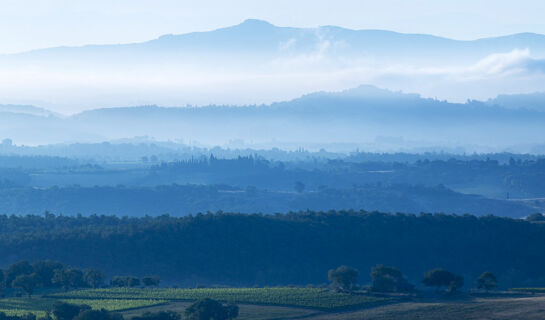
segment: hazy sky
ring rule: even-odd
[[[237,24],[248,18],[262,19],[281,26],[300,26],[313,27],[321,25],[335,25],[357,29],[383,29],[413,33],[427,33],[459,39],[468,39],[521,32],[545,33],[545,0],[454,0],[379,0],[335,0],[266,0],[194,0],[190,1],[176,0],[76,0],[0,0],[0,53],[18,52],[38,48],[65,45],[79,45],[91,43],[112,43],[144,41],[168,33],[182,33],[207,30]]]

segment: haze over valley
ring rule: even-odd
[[[190,105],[234,105],[263,104],[294,99],[302,95],[317,91],[338,91],[367,84],[398,91],[418,93],[427,98],[460,102],[470,99],[487,100],[500,94],[529,93],[545,90],[545,35],[525,33],[462,41],[423,34],[405,34],[382,30],[354,30],[336,26],[324,26],[313,28],[279,27],[262,20],[249,19],[239,24],[215,30],[175,35],[169,34],[145,42],[113,45],[90,44],[78,47],[57,47],[0,55],[2,103],[38,105],[59,113],[72,114],[89,109],[103,107],[146,105],[179,106]]]
[[[545,28],[542,17],[545,4],[540,0],[502,1],[357,0],[311,1],[202,0],[198,2],[125,0],[107,1],[24,0],[3,2],[0,12],[0,293],[0,320],[294,320],[299,319],[394,320],[530,320],[543,318],[545,306]]]

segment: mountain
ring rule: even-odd
[[[33,59],[55,58],[70,59],[90,58],[101,59],[108,57],[113,58],[127,57],[132,58],[136,57],[143,58],[158,55],[170,57],[197,56],[202,59],[204,57],[231,55],[240,55],[245,58],[252,57],[257,58],[262,55],[266,57],[316,52],[327,49],[329,54],[337,56],[370,56],[386,58],[400,58],[404,60],[433,61],[456,57],[457,61],[469,59],[480,59],[495,53],[527,48],[538,57],[545,57],[545,35],[524,33],[492,38],[486,38],[469,41],[462,41],[422,34],[406,34],[382,30],[353,30],[335,26],[323,26],[315,28],[296,28],[275,26],[265,21],[250,19],[238,25],[205,32],[196,32],[177,35],[169,34],[150,41],[139,43],[111,45],[90,45],[78,47],[61,47],[44,49],[6,56]]]
[[[489,99],[489,100],[485,102],[489,105],[498,106],[510,109],[525,109],[538,111],[545,112],[545,92],[535,92],[537,93],[523,94],[504,94],[500,95],[493,99]]]
[[[241,24],[210,31],[164,36],[141,43],[48,48],[16,54],[0,55],[1,80],[0,95],[5,103],[17,103],[21,101],[42,101],[58,113],[73,114],[100,105],[129,106],[155,104],[167,106],[225,104],[248,105],[293,99],[305,93],[325,90],[332,91],[365,83],[381,87],[410,92],[419,91],[423,96],[458,102],[473,99],[485,100],[504,92],[545,91],[545,35],[526,33],[467,41],[462,41],[422,34],[406,34],[381,30],[353,30],[335,26],[308,28],[279,27],[261,20],[246,20]]]
[[[340,143],[349,144],[352,151],[356,146],[370,151],[407,150],[440,146],[444,148],[461,148],[467,152],[510,151],[528,152],[533,146],[544,144],[542,129],[545,125],[545,113],[525,108],[519,109],[506,108],[477,101],[470,101],[463,104],[424,98],[416,94],[409,94],[381,89],[371,86],[361,86],[353,89],[336,92],[318,92],[295,99],[266,105],[183,107],[167,107],[151,106],[108,108],[89,110],[66,118],[52,117],[47,118],[17,113],[8,113],[0,119],[0,138],[11,138],[17,143],[43,144],[82,141],[101,141],[145,136],[163,141],[172,140],[197,141],[206,145],[224,145],[233,140],[243,140],[257,146],[273,142],[276,147],[305,147],[322,148]],[[386,137],[399,137],[392,140]]]
[[[0,113],[7,113],[24,114],[28,115],[45,117],[52,116],[58,116],[58,114],[43,108],[37,107],[30,105],[0,105]]]

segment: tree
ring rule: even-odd
[[[160,277],[158,276],[149,276],[147,277],[143,277],[141,280],[143,285],[146,286],[158,286],[160,282]]]
[[[107,311],[103,309],[101,310],[85,310],[80,312],[74,319],[75,320],[123,320],[123,316],[120,314]]]
[[[6,285],[10,287],[12,283],[15,278],[20,275],[27,275],[33,273],[33,269],[29,262],[25,260],[11,264],[6,270],[5,273],[5,277]]]
[[[302,193],[304,191],[305,187],[305,186],[302,182],[298,181],[297,181],[294,186],[295,191],[298,193]]]
[[[491,289],[493,289],[497,287],[497,280],[496,276],[492,273],[488,271],[486,271],[481,274],[477,281],[477,287],[480,289],[484,289],[488,292]]]
[[[140,279],[135,277],[129,276],[114,276],[110,281],[110,285],[116,287],[132,287],[139,286],[140,284]]]
[[[44,287],[48,288],[53,286],[52,280],[57,269],[63,269],[64,267],[62,263],[48,260],[44,260],[42,261],[37,261],[32,264],[33,272],[37,275],[38,279],[38,284],[40,287]]]
[[[52,308],[52,312],[56,320],[72,320],[82,312],[91,309],[89,305],[79,305],[71,304],[63,302],[56,302]]]
[[[414,289],[412,285],[409,284],[407,280],[402,273],[398,268],[381,265],[377,265],[371,269],[372,289],[373,291],[382,292],[406,292],[411,291]]]
[[[127,276],[127,280],[126,282],[128,287],[135,287],[140,285],[140,279],[136,277],[129,276],[128,278]]]
[[[0,295],[3,295],[3,291],[6,286],[5,282],[4,271],[0,269]]]
[[[220,302],[207,298],[197,301],[186,308],[185,313],[185,318],[189,320],[224,320],[233,319],[238,316],[238,306],[232,305],[225,307]]]
[[[226,309],[227,315],[227,319],[234,319],[238,317],[239,313],[239,309],[238,305],[232,304],[230,304],[225,307]]]
[[[116,276],[110,280],[110,285],[113,287],[126,287],[127,285],[127,281],[126,277]]]
[[[104,282],[106,276],[105,276],[103,272],[97,269],[89,268],[84,272],[83,277],[83,281],[88,285],[93,288],[97,288],[101,286]]]
[[[464,284],[464,279],[462,276],[456,275],[455,275],[453,280],[450,283],[448,287],[448,292],[450,293],[454,293],[458,291]]]
[[[144,313],[142,316],[136,317],[134,317],[130,320],[179,320],[182,318],[179,314],[172,311],[160,311],[162,312],[152,313],[148,312]]]
[[[359,271],[357,269],[344,265],[337,268],[338,269],[333,269],[329,270],[328,274],[328,278],[332,283],[332,287],[345,291],[350,291],[355,288],[357,283],[357,279],[359,275]]]
[[[53,278],[51,283],[57,284],[61,286],[66,290],[72,288],[76,288],[84,286],[85,282],[83,280],[83,273],[81,270],[74,268],[64,268],[55,270]]]
[[[449,292],[454,292],[463,286],[464,282],[463,277],[454,274],[442,268],[438,268],[428,271],[425,275],[422,281],[423,284],[430,287],[436,287],[436,290],[438,290],[442,287],[448,287]]]
[[[28,297],[32,297],[31,296],[38,284],[39,278],[35,273],[29,275],[27,274],[23,274],[18,276],[14,279],[12,283],[12,287],[17,287],[23,289],[28,295]]]

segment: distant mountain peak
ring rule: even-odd
[[[59,116],[53,112],[46,109],[37,107],[30,105],[17,105],[7,104],[5,105],[0,105],[0,112],[20,114],[24,114],[29,115],[45,117],[54,116]]]
[[[307,94],[300,97],[299,99],[319,99],[325,97],[339,98],[362,99],[396,99],[400,98],[413,99],[421,99],[421,96],[418,94],[410,93],[406,93],[399,91],[394,91],[377,87],[372,85],[364,84],[355,87],[340,91],[321,91]]]
[[[258,19],[246,19],[241,23],[237,26],[252,27],[275,27],[275,26],[267,21]]]

